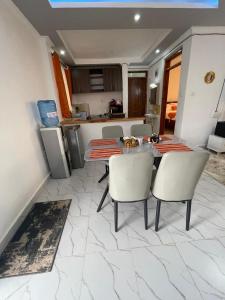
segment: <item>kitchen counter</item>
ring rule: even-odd
[[[64,119],[60,124],[64,127],[68,127],[80,125],[80,131],[83,142],[86,151],[88,148],[88,143],[93,139],[98,139],[102,138],[102,128],[106,126],[110,126],[114,125],[121,126],[123,129],[124,136],[129,136],[130,134],[130,130],[132,125],[139,124],[143,124],[145,119],[144,117],[136,118],[112,118],[112,119],[105,117],[106,118],[102,117],[98,118],[95,118],[91,120],[68,119]]]
[[[105,117],[97,119],[99,118],[97,118],[88,120],[82,120],[74,118],[68,119],[64,119],[61,123],[62,126],[67,126],[81,124],[98,123],[104,123],[108,122],[108,123],[112,122],[116,123],[134,121],[144,121],[145,119],[145,117],[140,117],[116,118],[103,118]]]

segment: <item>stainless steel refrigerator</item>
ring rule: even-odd
[[[72,169],[83,168],[84,166],[84,149],[83,142],[80,131],[80,125],[67,125],[62,127],[63,128],[63,132],[66,137],[68,142],[68,146],[70,154],[72,166]]]

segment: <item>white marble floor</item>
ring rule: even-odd
[[[49,180],[38,196],[37,201],[48,201],[72,198],[72,203],[55,261],[52,272],[12,278],[0,280],[0,300],[53,300],[119,300],[162,300],[191,299],[218,300],[225,299],[225,187],[206,175],[203,175],[198,185],[193,202],[190,232],[185,232],[185,212],[186,206],[182,204],[162,204],[160,226],[159,232],[155,233],[153,226],[155,211],[155,199],[149,198],[149,230],[144,231],[143,210],[143,203],[119,205],[119,218],[120,232],[114,233],[113,210],[109,197],[100,213],[96,213],[96,209],[105,186],[106,181],[100,184],[96,183],[104,171],[104,165],[100,163],[87,163],[84,169],[75,170],[71,178],[60,180]]]

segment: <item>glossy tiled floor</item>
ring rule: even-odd
[[[49,180],[38,197],[38,201],[47,201],[72,198],[72,203],[52,272],[0,280],[0,299],[21,300],[70,300],[74,299],[89,300],[130,300],[141,299],[145,300],[158,299],[170,300],[183,299],[198,300],[196,299],[215,300],[225,299],[225,187],[204,174],[197,188],[193,203],[191,223],[191,228],[189,232],[185,232],[185,204],[162,204],[160,230],[156,235],[153,229],[155,210],[155,203],[154,199],[149,199],[149,231],[144,231],[143,212],[143,203],[119,205],[119,221],[120,229],[119,233],[114,233],[112,206],[109,197],[101,213],[95,212],[106,183],[98,184],[97,180],[103,174],[104,164],[88,163],[83,170],[75,170],[71,178],[62,180]]]

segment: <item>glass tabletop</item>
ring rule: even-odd
[[[84,160],[87,161],[106,161],[110,159],[108,158],[90,158],[90,153],[93,149],[97,149],[116,148],[121,148],[123,154],[135,153],[146,152],[150,152],[155,157],[162,157],[162,154],[155,148],[153,143],[149,143],[145,142],[144,141],[142,145],[135,147],[125,147],[123,142],[118,139],[116,139],[116,144],[110,145],[92,146],[90,141],[88,147],[89,148],[85,151]],[[176,144],[184,142],[181,139],[174,136],[169,140],[164,141],[160,141],[160,144]]]

